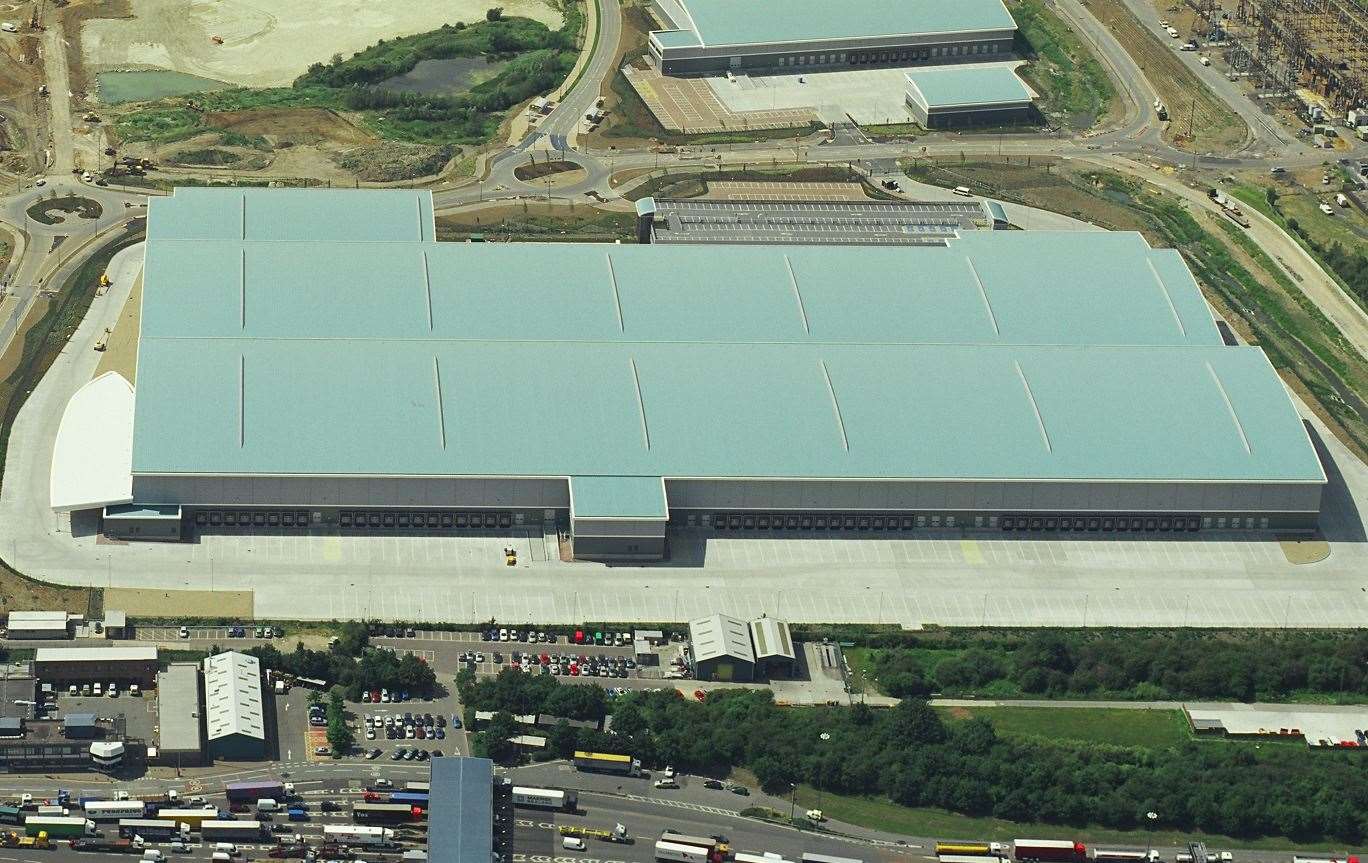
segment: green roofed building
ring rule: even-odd
[[[824,0],[659,0],[653,5],[669,20],[670,28],[650,33],[648,51],[661,72],[672,75],[759,69],[812,69],[950,62],[1004,57],[1011,53],[1016,24],[1001,0],[853,0],[841,3]]]
[[[1017,76],[1012,62],[968,64],[912,69],[906,75],[908,86],[904,100],[917,123],[928,129],[973,125],[1006,125],[1027,121],[1033,116],[1036,93]]]
[[[1260,348],[1224,345],[1207,305],[1177,251],[1152,249],[1135,233],[968,232],[934,247],[721,245],[717,246],[435,243],[430,192],[182,189],[150,202],[139,354],[130,446],[131,488],[114,506],[174,514],[189,528],[402,531],[568,525],[581,558],[653,558],[664,554],[666,526],[745,531],[915,530],[940,526],[984,530],[1152,531],[1315,528],[1325,474],[1289,396]]]

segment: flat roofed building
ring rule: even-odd
[[[489,759],[465,757],[446,757],[430,761],[430,800],[428,812],[429,827],[427,849],[429,863],[484,863],[493,859],[493,763]]]
[[[158,666],[156,647],[148,645],[123,647],[40,648],[35,652],[34,669],[36,677],[47,682],[62,684],[87,681],[125,685],[135,683],[145,688],[153,685]]]
[[[917,123],[928,129],[981,125],[1008,125],[1024,122],[1034,117],[1036,93],[1016,74],[1015,63],[990,63],[915,69],[906,74],[907,84],[906,103]]]
[[[754,652],[757,669],[767,676],[792,676],[796,670],[797,656],[789,625],[786,621],[768,617],[762,617],[749,622],[749,630]]]
[[[655,4],[673,26],[650,34],[648,51],[658,67],[666,74],[687,74],[749,69],[846,67],[874,64],[896,65],[1001,56],[1010,53],[1017,25],[1001,0],[854,0],[842,4],[823,0],[785,0],[765,6],[734,0],[660,0]]]
[[[66,611],[12,611],[7,615],[6,638],[13,640],[67,639],[71,637],[70,616]]]
[[[754,678],[756,658],[747,623],[721,613],[690,621],[689,632],[696,679],[708,681],[749,681]]]
[[[159,733],[157,750],[160,762],[180,767],[201,765],[204,753],[199,664],[190,663],[171,663],[165,671],[158,675],[157,688]]]
[[[208,657],[203,661],[206,728],[209,754],[214,758],[232,760],[256,759],[266,757],[266,739],[259,659],[247,654],[231,651]]]
[[[217,527],[451,529],[568,521],[580,557],[654,558],[664,554],[666,524],[728,530],[912,530],[922,527],[1079,531],[1315,528],[1325,475],[1292,401],[1260,348],[1225,346],[1195,282],[1176,250],[1153,250],[1135,233],[973,231],[931,248],[718,245],[703,256],[680,246],[432,243],[430,193],[183,189],[151,202],[131,470],[137,507],[181,509],[203,531]],[[536,408],[537,423],[508,406],[511,391]],[[186,410],[185,383],[196,381],[195,410]]]

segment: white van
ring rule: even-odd
[[[160,850],[154,849],[148,849],[143,852],[142,859],[144,861],[149,861],[149,863],[163,863],[165,856]]]
[[[231,863],[231,858],[229,854],[221,851],[216,851],[212,853],[211,858],[212,863]]]
[[[965,186],[958,186],[953,189],[954,194],[964,197],[971,197],[972,193],[969,187]]]
[[[238,850],[235,844],[224,842],[217,842],[214,847],[215,854],[220,853],[232,856],[237,854]]]
[[[260,813],[268,813],[278,811],[279,805],[275,799],[258,799],[256,802],[256,811]]]
[[[566,850],[577,851],[581,852],[586,851],[587,847],[583,839],[578,837],[567,836],[562,838],[562,848]]]

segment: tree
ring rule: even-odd
[[[340,755],[349,752],[354,744],[354,736],[346,721],[345,710],[342,691],[339,687],[334,687],[329,696],[327,738],[334,753]]]
[[[499,710],[481,732],[477,733],[475,742],[477,751],[499,764],[510,764],[515,761],[517,753],[516,747],[509,739],[521,733],[511,714]]]
[[[486,11],[486,22],[496,22],[502,20],[504,11],[502,7],[492,7]]]
[[[338,634],[338,640],[333,647],[333,652],[352,657],[359,657],[370,641],[366,624],[356,621],[349,621],[342,624]]]

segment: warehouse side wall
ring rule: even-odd
[[[780,68],[854,67],[870,65],[892,65],[941,64],[972,60],[1003,59],[1012,54],[1014,39],[1012,31],[995,30],[970,33],[911,35],[823,40],[815,42],[778,43],[720,46],[662,47],[653,38],[649,45],[650,53],[663,74],[683,75]]]

